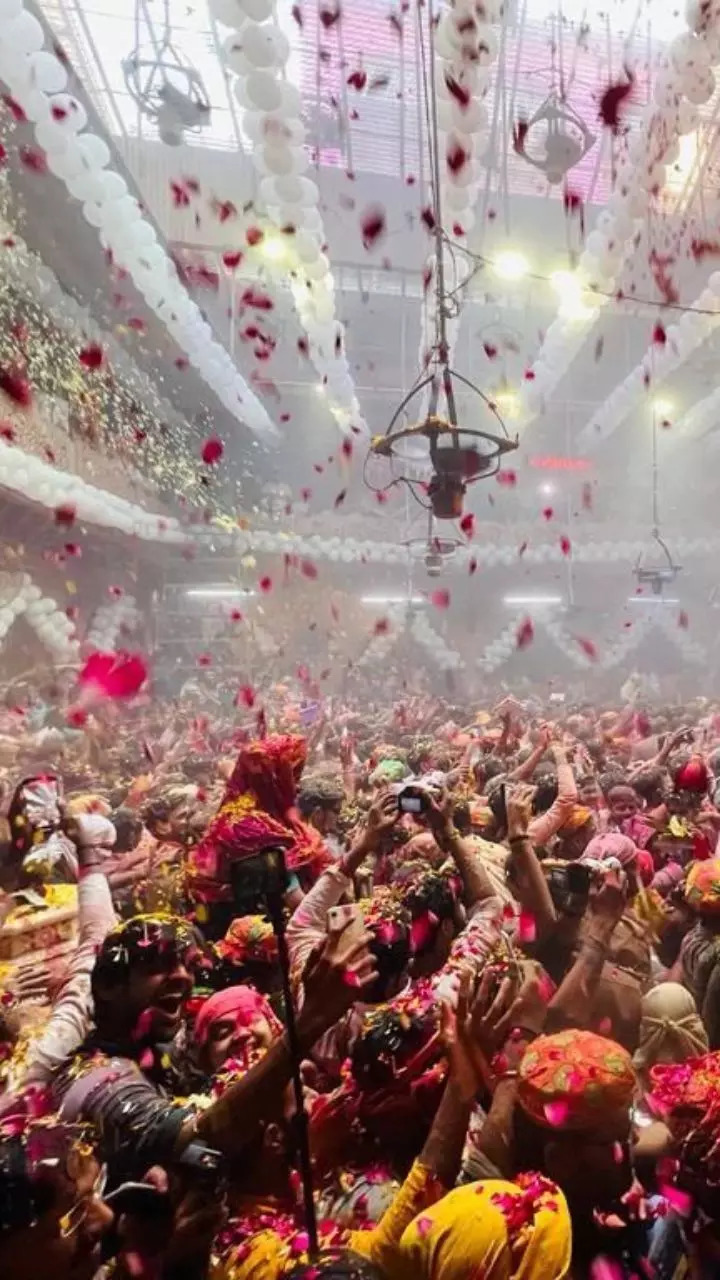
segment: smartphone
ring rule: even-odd
[[[330,908],[327,915],[328,927],[334,931],[344,929],[343,937],[349,942],[354,942],[360,940],[366,932],[363,916],[360,907],[355,903],[349,903]]]
[[[117,1218],[124,1215],[151,1217],[161,1217],[172,1213],[172,1205],[169,1195],[150,1183],[129,1181],[122,1184],[104,1196],[104,1203],[110,1207]]]
[[[398,808],[401,813],[416,815],[424,814],[429,806],[429,798],[426,792],[422,788],[412,785],[408,785],[401,790],[398,794]]]
[[[566,879],[568,890],[571,894],[578,896],[587,896],[589,892],[592,875],[591,868],[580,863],[568,862],[566,869]]]

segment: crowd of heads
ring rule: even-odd
[[[703,699],[678,707],[580,705],[551,711],[533,697],[469,709],[418,696],[384,707],[339,700],[307,707],[290,682],[269,691],[261,713],[225,708],[210,717],[191,699],[96,711],[80,732],[8,715],[0,837],[0,1268],[5,1275],[62,1280],[279,1280],[283,1276],[451,1280],[611,1280],[720,1275],[720,706]]]

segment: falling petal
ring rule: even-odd
[[[559,1099],[559,1100],[549,1102],[544,1105],[543,1109],[545,1117],[548,1123],[554,1127],[562,1127],[565,1123],[568,1117],[569,1111],[569,1105],[567,1101]]]
[[[212,465],[218,462],[223,455],[224,449],[223,443],[218,438],[209,438],[203,444],[201,453],[202,461],[208,465]]]
[[[516,632],[516,644],[518,649],[523,649],[527,647],[532,643],[534,636],[534,626],[532,621],[528,616],[519,626]]]
[[[147,663],[141,654],[121,651],[115,652],[105,652],[97,651],[88,657],[78,677],[78,681],[81,686],[104,698],[121,699],[131,697],[139,691],[147,679],[148,673]]]
[[[378,204],[374,204],[367,207],[361,216],[360,224],[363,247],[367,250],[371,249],[384,235],[386,231],[386,221],[385,212],[382,206]]]
[[[437,589],[430,594],[430,601],[433,606],[440,609],[447,609],[450,604],[451,597],[448,589]]]
[[[104,352],[102,347],[96,343],[92,343],[81,349],[78,356],[80,363],[86,368],[92,370],[100,369],[104,362]]]

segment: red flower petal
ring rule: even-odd
[[[45,154],[40,150],[27,145],[22,145],[19,150],[19,158],[24,167],[30,171],[37,174],[44,175],[47,171],[47,162]]]
[[[309,579],[314,580],[318,578],[318,570],[314,563],[309,560],[305,559],[301,561],[300,568],[302,575]]]
[[[265,233],[260,227],[252,226],[246,230],[246,238],[247,244],[251,247],[256,247],[265,239]]]
[[[390,627],[388,619],[384,618],[376,619],[374,626],[373,633],[376,636],[386,635],[389,631]]]
[[[687,629],[689,625],[689,618],[687,612],[681,610],[678,615],[678,626],[683,629]]]
[[[209,438],[203,444],[201,453],[202,461],[208,465],[212,465],[218,462],[223,455],[224,449],[223,443],[218,438]]]
[[[473,534],[475,525],[475,516],[471,513],[467,513],[460,519],[460,529],[467,538],[471,538]]]
[[[224,266],[230,270],[234,270],[239,266],[243,259],[243,252],[239,251],[227,251],[222,254],[222,259]]]
[[[327,30],[336,24],[339,20],[341,16],[341,8],[339,0],[323,0],[318,9],[318,16],[321,24]]]
[[[520,624],[516,632],[516,644],[518,649],[524,649],[531,643],[534,637],[534,626],[532,620],[528,617]]]
[[[626,71],[627,80],[609,85],[602,95],[599,105],[599,116],[602,122],[616,134],[619,130],[621,122],[620,115],[620,108],[632,92],[634,84],[634,78],[631,73]]]
[[[474,575],[477,570],[478,566],[477,559],[473,557],[469,560],[468,569],[469,576]]]
[[[451,598],[450,593],[448,589],[437,589],[430,594],[430,601],[433,606],[440,609],[445,609],[449,607]]]
[[[347,494],[347,490],[341,490],[338,494],[334,501],[334,508],[336,509],[344,503]]]
[[[255,693],[251,685],[243,685],[238,690],[234,700],[234,706],[244,706],[248,708],[253,708],[255,704]]]
[[[20,103],[9,94],[4,93],[0,95],[0,100],[6,106],[17,123],[24,123],[27,119],[25,112]]]
[[[457,141],[448,145],[446,152],[446,163],[448,170],[453,176],[458,174],[463,170],[469,158],[469,152],[461,145]]]
[[[95,370],[101,367],[104,361],[104,352],[102,347],[96,343],[91,343],[80,350],[78,357],[81,364],[88,369]]]
[[[32,404],[32,389],[29,380],[22,374],[15,370],[0,368],[0,389],[12,400],[21,407],[26,408]]]
[[[348,86],[355,88],[357,91],[361,91],[365,88],[367,81],[367,74],[365,70],[361,68],[354,70],[348,77],[347,82]]]
[[[209,668],[212,664],[212,654],[204,653],[197,656],[197,663],[198,667],[205,668]]]
[[[504,487],[512,488],[516,486],[517,482],[517,475],[515,471],[511,469],[500,469],[496,475],[496,480],[498,484]]]
[[[74,523],[76,516],[76,508],[74,504],[68,503],[57,505],[54,512],[55,523],[63,527],[69,527]]]
[[[147,679],[148,671],[146,662],[142,655],[122,651],[114,652],[103,652],[97,651],[89,656],[78,678],[79,683],[104,697],[115,699],[122,699],[131,697],[139,691]]]
[[[552,520],[554,515],[554,511],[552,507],[545,507],[542,511],[543,518],[547,521]]]
[[[263,576],[259,581],[258,585],[261,592],[266,593],[270,592],[272,589],[272,579],[268,576]]]
[[[386,222],[385,211],[381,205],[374,204],[367,207],[361,216],[360,223],[363,247],[368,251],[386,232]]]
[[[560,539],[560,548],[563,555],[566,556],[570,555],[571,549],[571,543],[570,539],[566,535],[562,535]]]
[[[593,661],[597,660],[597,649],[594,643],[588,638],[577,636],[575,638],[579,647],[588,658]]]
[[[664,327],[658,322],[654,327],[652,335],[652,342],[657,345],[664,346],[667,341],[667,336]]]

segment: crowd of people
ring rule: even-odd
[[[393,705],[311,702],[291,682],[210,718],[190,699],[98,708],[75,727],[36,696],[7,707],[0,723],[2,810],[0,836],[0,1159],[0,1275],[25,1280],[322,1280],[674,1280],[720,1276],[720,706],[700,698],[681,707],[566,705],[510,697],[482,710],[409,695]]]

